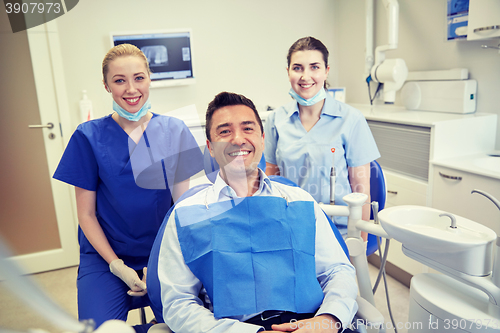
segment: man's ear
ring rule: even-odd
[[[210,152],[211,157],[214,157],[213,151],[213,147],[208,139],[206,141],[207,147],[209,150],[209,154]]]

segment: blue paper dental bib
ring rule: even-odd
[[[191,270],[202,282],[214,306],[214,316],[219,318],[253,314],[268,310],[281,310],[299,313],[314,313],[323,301],[323,292],[316,277],[315,260],[315,238],[316,226],[313,202],[299,201],[287,203],[285,199],[278,197],[248,197],[208,205],[198,205],[178,208],[175,212],[175,217],[180,245],[185,262]]]

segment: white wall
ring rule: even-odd
[[[439,70],[457,68],[469,68],[470,78],[478,81],[477,105],[477,112],[483,112],[499,114],[499,123],[497,127],[497,149],[500,149],[500,80],[500,54],[496,50],[480,48],[482,44],[497,46],[500,42],[499,38],[480,41],[446,41],[446,0],[399,0],[399,46],[397,50],[386,52],[387,58],[400,58],[404,59],[410,71]],[[364,19],[365,7],[365,0],[335,0],[334,5],[334,18],[335,44],[334,57],[330,61],[335,70],[335,75],[329,83],[347,87],[347,103],[369,103],[367,87],[364,73],[365,25]],[[382,5],[382,0],[375,0],[375,46],[387,44],[387,34],[386,13]],[[398,93],[396,104],[400,104]]]
[[[314,0],[307,3],[301,0],[151,0],[144,1],[131,0],[108,0],[104,1],[80,1],[75,8],[57,20],[60,37],[70,112],[75,126],[79,122],[78,105],[82,90],[86,89],[94,105],[94,115],[98,117],[111,113],[112,99],[102,86],[101,61],[111,46],[109,32],[182,28],[192,28],[194,41],[193,54],[197,84],[196,85],[151,89],[152,111],[162,113],[191,104],[196,104],[199,113],[203,118],[207,105],[217,93],[226,90],[244,94],[255,102],[257,106],[272,105],[276,107],[291,100],[288,94],[289,84],[285,68],[287,51],[293,42],[303,36],[312,35],[322,40],[329,48],[333,48],[333,12],[334,2],[330,0]]]

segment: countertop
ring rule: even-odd
[[[416,126],[431,127],[438,123],[465,119],[489,116],[493,116],[495,114],[485,113],[457,114],[437,112],[415,111],[408,110],[401,106],[383,105],[348,104],[361,111],[367,120],[387,122]],[[205,126],[205,118],[193,113],[188,117],[184,111],[183,113],[175,114],[178,118],[183,119],[188,127]],[[264,123],[271,111],[259,111],[259,115]]]
[[[374,106],[363,104],[349,104],[361,111],[367,120],[387,122],[416,126],[431,127],[437,123],[450,121],[489,116],[493,114],[485,113],[457,114],[440,112],[418,111],[407,110],[407,109],[401,106],[385,105],[372,105]]]
[[[483,176],[492,177],[490,178],[500,179],[500,157],[496,157],[490,156],[485,153],[469,155],[447,159],[437,160],[432,160],[431,163],[436,166],[441,166],[451,168],[456,170],[463,171]]]

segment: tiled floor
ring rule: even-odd
[[[44,329],[52,333],[61,332],[52,325],[28,306],[17,299],[6,287],[5,282],[0,282],[0,333],[5,328],[20,331],[25,331],[32,328],[39,328]],[[32,275],[33,278],[46,293],[58,304],[69,313],[76,318],[77,314],[76,295],[76,283],[77,267],[71,267],[69,268]],[[403,323],[407,322],[408,312],[409,291],[407,287],[401,284],[388,276],[389,292],[394,319],[396,323]],[[385,288],[382,283],[375,295],[375,300],[378,309],[382,312],[387,323],[390,323],[385,297]],[[129,318],[127,322],[133,325],[139,323],[139,311],[135,310],[129,313]],[[370,265],[370,273],[373,282],[378,271],[377,268]],[[393,332],[391,324],[388,324],[387,332]],[[152,319],[152,314],[149,310],[147,313],[148,320]],[[406,330],[398,330],[398,333],[406,333]]]

